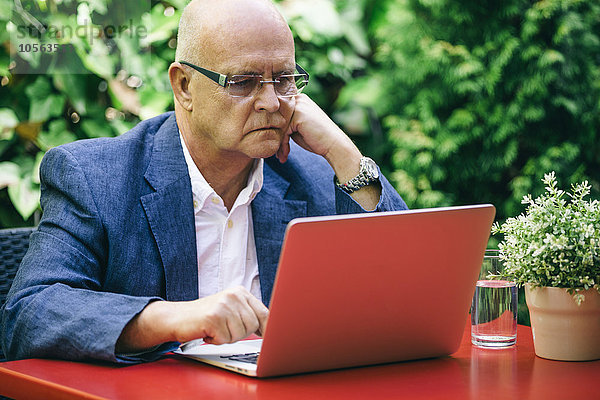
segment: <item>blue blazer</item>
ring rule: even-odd
[[[40,167],[43,216],[38,229],[31,237],[30,246],[16,277],[2,312],[3,348],[8,358],[48,357],[70,359],[100,359],[119,362],[134,362],[153,359],[174,346],[170,343],[143,355],[133,356],[115,355],[115,344],[125,325],[153,299],[177,301],[198,299],[196,240],[191,184],[180,141],[174,113],[166,113],[141,123],[120,137],[78,141],[48,150]],[[334,186],[332,169],[324,159],[293,144],[288,161],[282,165],[274,156],[265,160],[263,188],[251,204],[263,302],[269,303],[286,224],[297,217],[365,212],[350,196]],[[404,209],[406,205],[387,181],[382,177],[382,195],[376,211]]]

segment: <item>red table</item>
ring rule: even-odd
[[[561,362],[542,359],[534,355],[530,328],[519,325],[517,345],[504,350],[479,349],[470,345],[470,334],[468,325],[460,347],[452,356],[442,358],[266,379],[249,378],[176,356],[171,356],[153,363],[122,367],[109,364],[87,363],[34,359],[0,363],[0,394],[20,399],[184,399],[189,398],[206,399],[215,398],[248,399],[382,399],[533,399],[600,399],[600,361],[586,362]]]

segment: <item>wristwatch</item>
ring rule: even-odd
[[[336,175],[335,179],[335,183],[337,187],[349,194],[360,189],[361,188],[379,180],[379,171],[375,162],[370,157],[362,157],[360,160],[360,169],[358,175],[357,175],[345,183],[340,183]]]

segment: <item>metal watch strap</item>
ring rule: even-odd
[[[357,175],[348,181],[344,183],[340,183],[336,175],[335,182],[336,186],[344,191],[349,194],[362,188],[363,187],[368,185],[379,180],[379,175],[377,167],[374,161],[368,157],[362,157],[360,161],[360,169],[358,175]]]

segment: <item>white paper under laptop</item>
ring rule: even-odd
[[[213,345],[205,344],[201,338],[184,344],[175,352],[198,360],[213,365],[251,376],[256,376],[257,365],[256,360],[260,352],[263,340],[261,339],[249,340],[245,340],[230,344],[220,345]],[[252,359],[249,363],[248,359]]]
[[[201,339],[183,344],[176,353],[247,375],[264,377],[443,356],[453,353],[459,346],[495,212],[492,204],[378,213],[302,218],[291,221],[287,227],[270,305],[269,321],[263,339],[218,346],[204,344]]]

